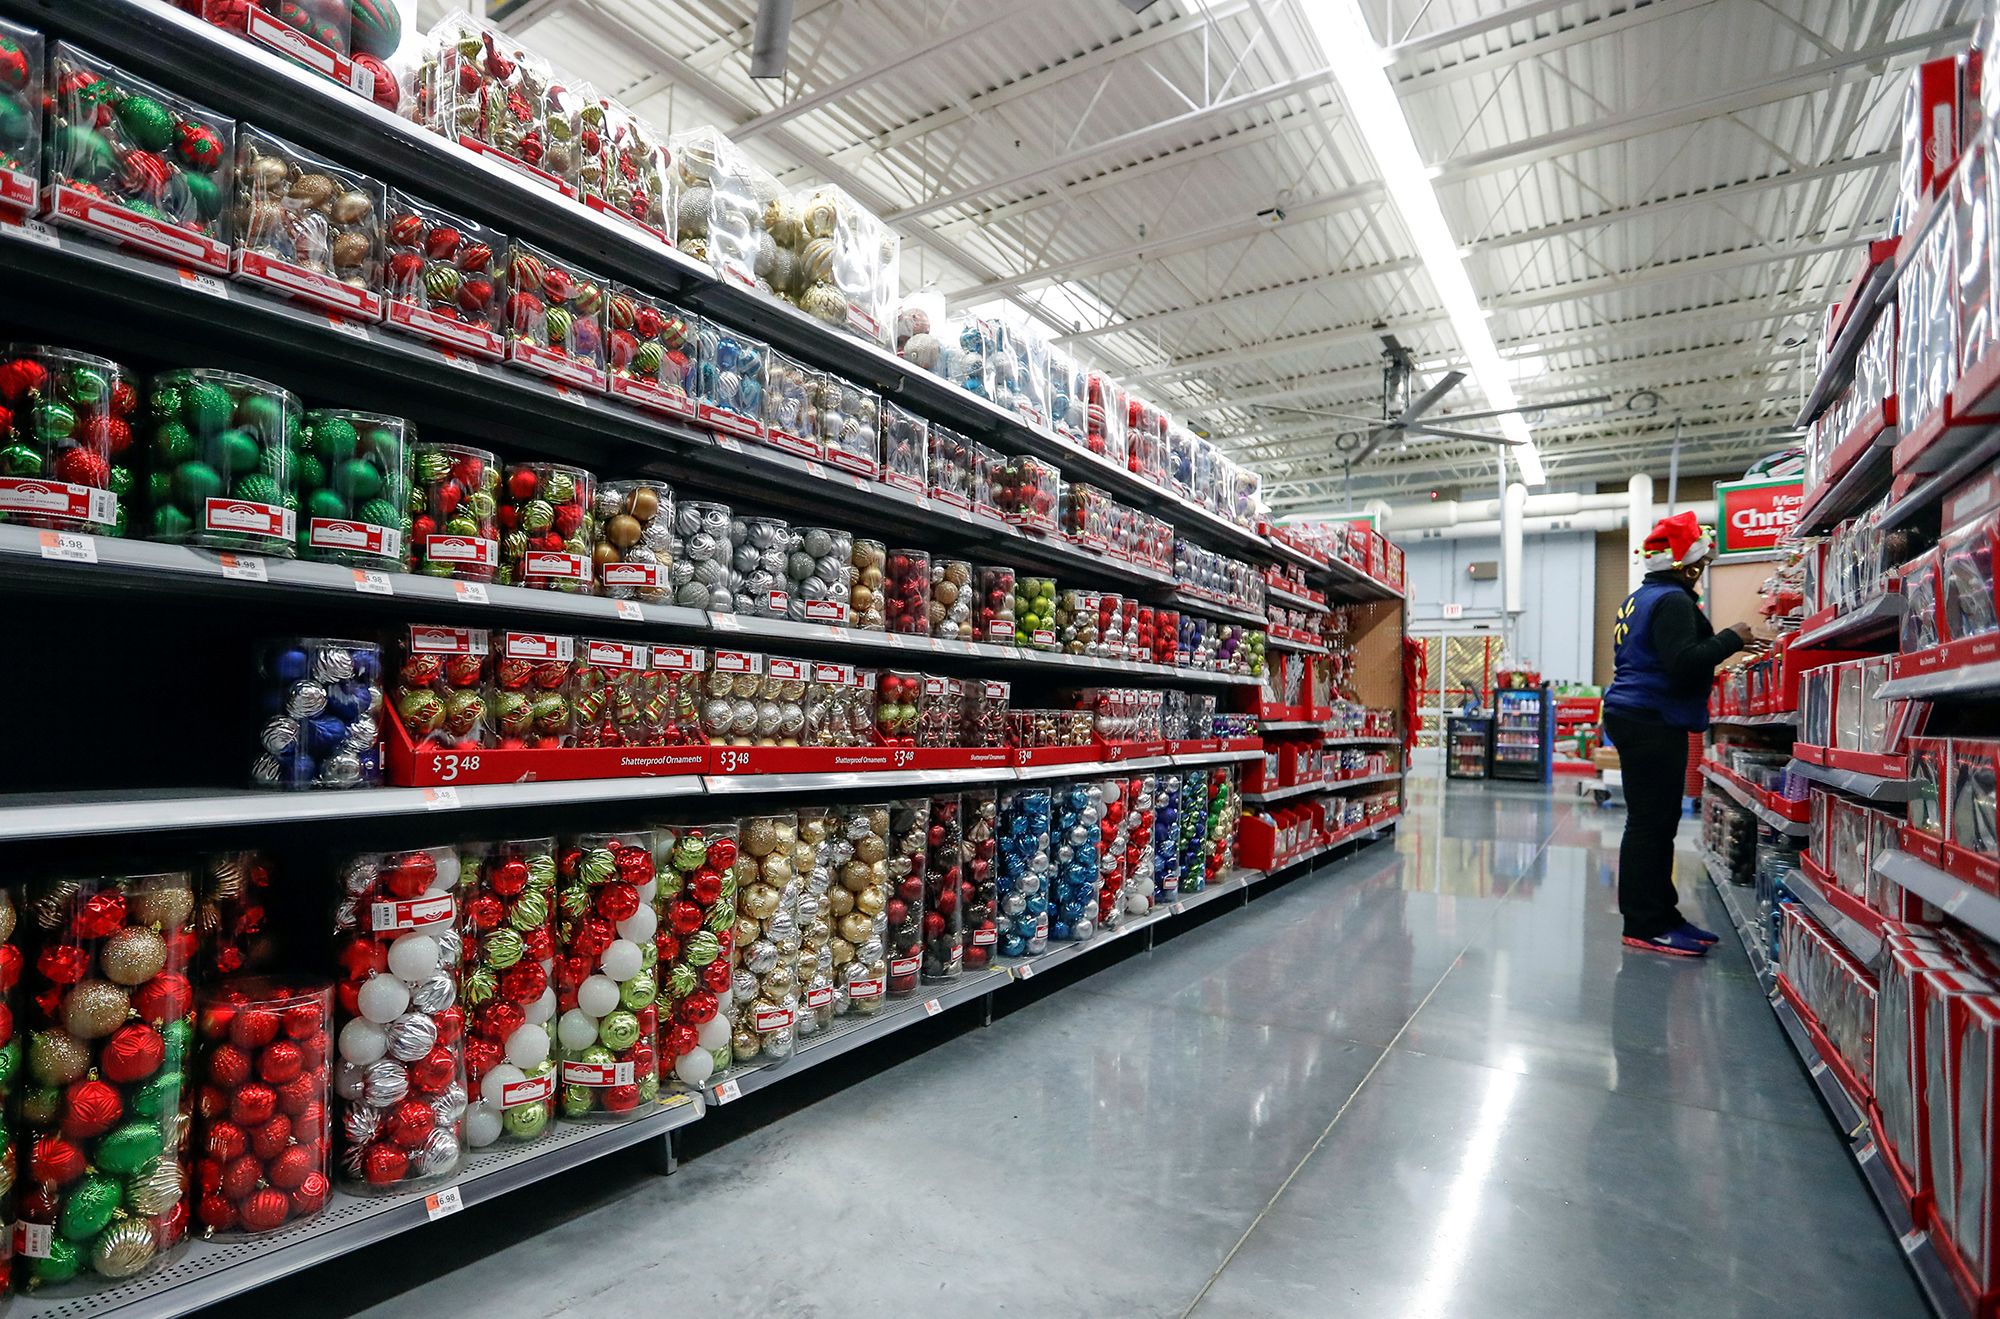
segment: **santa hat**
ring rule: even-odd
[[[1712,540],[1694,512],[1688,511],[1660,520],[1643,541],[1643,561],[1646,572],[1665,571],[1693,564],[1707,557],[1713,550]]]

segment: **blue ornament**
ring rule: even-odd
[[[725,338],[719,340],[713,359],[718,369],[722,371],[739,371],[741,348],[736,340]]]
[[[746,375],[741,379],[738,391],[739,411],[749,415],[757,415],[761,410],[764,390],[754,377]]]
[[[370,682],[377,676],[380,664],[378,652],[371,649],[351,651],[351,660],[356,677],[365,683]]]
[[[305,745],[314,756],[323,756],[339,744],[346,734],[347,720],[323,714],[304,721]]]
[[[294,648],[280,652],[273,662],[273,671],[278,678],[286,682],[296,681],[307,677],[311,670],[310,660],[303,650]]]

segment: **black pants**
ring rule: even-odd
[[[1690,736],[1686,730],[1606,711],[1603,722],[1619,754],[1628,816],[1620,846],[1618,892],[1625,936],[1648,939],[1682,925],[1673,877],[1676,835],[1682,811]]]

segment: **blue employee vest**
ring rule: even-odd
[[[1656,719],[1669,726],[1698,732],[1710,726],[1707,711],[1708,683],[1690,692],[1677,692],[1654,646],[1652,623],[1658,604],[1665,596],[1684,593],[1685,588],[1675,583],[1646,581],[1619,607],[1613,629],[1614,649],[1614,679],[1603,700],[1606,710]]]

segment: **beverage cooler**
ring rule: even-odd
[[[1496,690],[1491,748],[1490,776],[1496,779],[1547,782],[1551,776],[1553,749],[1553,701],[1547,684],[1532,688]]]
[[[1452,715],[1448,717],[1445,747],[1445,769],[1448,778],[1465,779],[1487,778],[1493,720],[1486,715]]]

